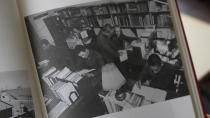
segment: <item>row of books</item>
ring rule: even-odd
[[[133,13],[144,12],[148,12],[148,7],[147,3],[139,3],[141,4],[133,3],[128,3],[127,2],[126,7],[128,13]]]
[[[106,24],[116,25],[120,25],[122,27],[142,27],[156,24],[156,26],[161,27],[168,27],[170,23],[170,19],[166,13],[155,15],[155,16],[147,14],[143,15],[137,14],[135,13],[147,12],[151,12],[168,11],[168,9],[167,5],[159,4],[153,1],[149,1],[147,2],[134,2],[126,3],[114,4],[110,4],[99,6],[76,8],[77,7],[70,8],[66,8],[57,12],[61,18],[63,18],[66,20],[61,20],[64,27],[85,27],[89,26],[98,27],[102,27]],[[157,20],[157,22],[154,21]],[[131,14],[134,13],[136,14]]]
[[[133,27],[138,26],[142,26],[140,27],[153,25],[155,24],[154,20],[154,16],[150,15],[141,16],[135,15],[130,15],[130,20],[131,24]]]
[[[112,18],[110,16],[108,17],[87,17],[87,23],[89,26],[98,27],[102,27],[106,24],[114,25]]]
[[[107,7],[103,6],[104,7],[94,7],[92,8],[95,15],[97,15],[108,14],[109,13]]]
[[[120,16],[114,16],[114,23],[117,25],[124,26],[122,27],[130,26],[129,18],[127,16],[123,15],[118,15]]]
[[[106,24],[109,24],[113,26],[116,25],[118,25],[122,27],[141,27],[155,25],[158,27],[169,27],[171,23],[170,17],[169,14],[161,14],[156,16],[156,20],[157,20],[155,23],[155,16],[153,15],[148,15],[150,14],[144,15],[137,15],[131,14],[133,15],[120,15],[108,16],[110,15],[104,16],[93,16],[85,18],[73,18],[65,20],[66,21],[61,23],[66,27],[85,27],[89,26],[98,27],[102,27]]]
[[[169,15],[167,14],[161,14],[157,16],[157,26],[160,27],[170,26],[172,23],[171,24],[171,19]]]
[[[155,12],[164,11],[168,11],[168,9],[169,9],[167,5],[159,4],[158,3],[153,1],[148,1],[150,2],[142,2],[138,3],[133,2],[127,3],[113,4],[109,4],[101,6],[86,7],[80,8],[72,7],[74,8],[66,8],[56,12],[60,15],[59,16],[66,18],[72,17],[85,16],[99,15],[110,14],[128,13],[132,13],[147,12]]]

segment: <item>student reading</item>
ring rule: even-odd
[[[175,75],[175,70],[172,65],[168,64],[169,63],[162,62],[159,56],[155,54],[151,54],[148,59],[147,62],[147,63],[144,67],[142,71],[139,75],[139,77],[137,83],[138,87],[141,88],[141,84],[142,84],[155,88],[161,89],[166,91],[167,93],[167,99],[175,98],[176,97],[181,96],[180,94],[184,95],[188,93],[177,93],[176,90],[176,86],[174,80],[175,78],[174,73]]]
[[[88,78],[92,78],[95,80],[91,81],[91,85],[92,83],[94,87],[95,84],[99,84],[98,87],[99,91],[101,89],[102,77],[101,78],[102,74],[101,69],[104,64],[104,62],[101,55],[97,52],[93,50],[85,48],[84,46],[80,45],[78,45],[77,47],[76,45],[75,52],[77,55],[78,56],[82,58],[80,65],[81,68],[86,69],[97,69],[94,72],[85,74],[84,76]]]

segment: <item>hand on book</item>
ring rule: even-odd
[[[146,80],[147,81],[143,83],[139,80],[140,81],[136,82],[137,87],[140,89],[141,89],[142,84],[148,86],[150,85],[150,81]]]

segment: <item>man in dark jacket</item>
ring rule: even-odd
[[[174,73],[175,71],[171,65],[167,63],[163,63],[157,54],[153,54],[149,56],[147,63],[140,74],[139,75],[139,81],[137,83],[140,89],[141,84],[147,85],[151,87],[161,89],[166,91],[167,93],[167,98],[165,99],[169,99],[177,97],[176,92],[176,87],[174,81]]]
[[[84,76],[88,78],[94,78],[91,80],[92,86],[93,86],[97,85],[99,90],[100,88],[101,90],[102,84],[102,73],[101,69],[104,64],[104,62],[102,56],[97,52],[96,51],[85,48],[84,46],[78,45],[75,49],[75,53],[77,53],[77,56],[81,57],[82,59],[80,63],[80,68],[83,69],[96,69],[96,70],[90,73],[85,74]]]
[[[128,42],[129,44],[133,41],[139,39],[135,37],[131,37],[124,35],[120,27],[119,26],[115,26],[114,29],[114,33],[112,37],[112,40],[115,45],[115,47],[118,51],[119,50],[125,49],[125,42]]]
[[[140,48],[134,47],[133,46],[132,50],[127,51],[128,60],[121,62],[119,59],[115,60],[115,63],[119,69],[126,79],[133,78],[137,78],[132,76],[131,75],[130,73],[135,73],[134,71],[138,69],[136,68],[140,68],[141,64],[139,67],[139,62],[141,62]],[[113,43],[113,49],[114,49],[118,52],[120,50],[124,50],[129,47],[131,47],[131,43],[134,41],[137,41],[138,39],[137,37],[133,37],[127,36],[124,34],[119,26],[115,26],[114,28],[114,32],[112,37],[111,40]],[[127,42],[128,46],[126,48],[126,44]]]
[[[119,58],[119,54],[115,48],[114,48],[115,46],[111,40],[111,36],[113,35],[113,29],[111,25],[110,24],[106,24],[101,30],[98,35],[97,38],[97,45],[99,50],[98,50],[104,59],[105,61],[105,63],[110,63]]]

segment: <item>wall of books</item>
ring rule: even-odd
[[[118,25],[122,28],[144,29],[152,26],[156,28],[156,29],[161,28],[167,28],[171,27],[171,19],[169,9],[167,4],[165,4],[151,0],[137,0],[130,2],[106,3],[98,5],[92,6],[71,7],[62,9],[58,11],[57,12],[62,23],[66,28],[84,28],[89,27],[100,28],[104,26],[105,24]]]

